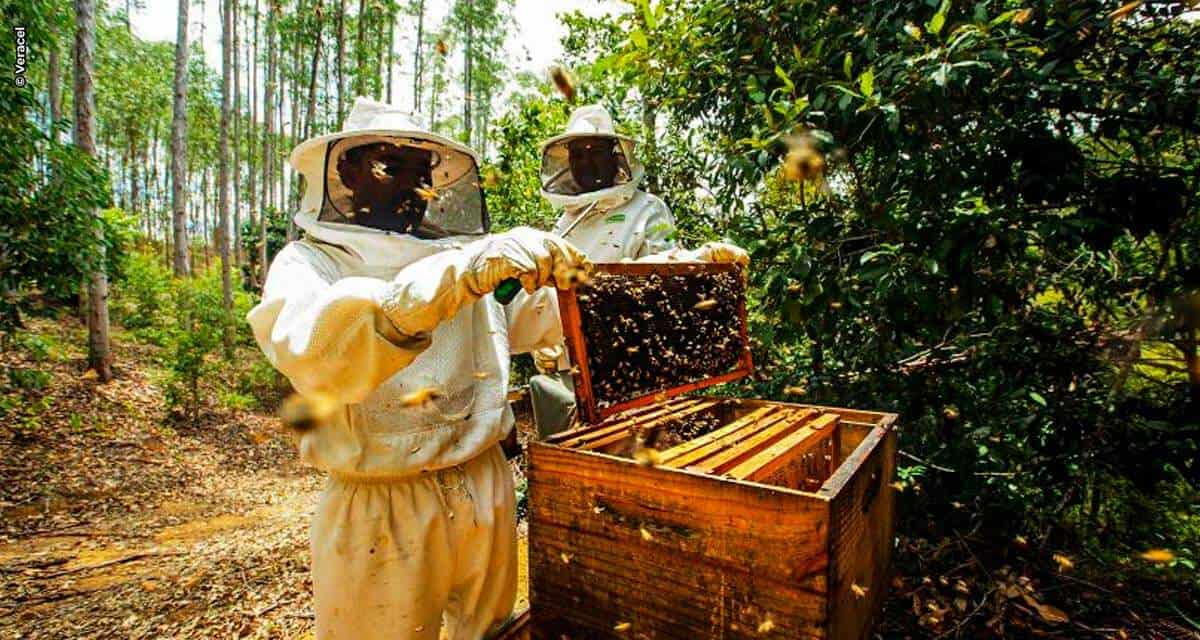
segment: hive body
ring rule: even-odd
[[[745,328],[744,280],[730,265],[621,265],[602,265],[592,287],[560,296],[560,307],[575,372],[580,418],[574,429],[529,446],[531,622],[526,626],[533,639],[642,638],[646,639],[823,638],[852,639],[867,637],[888,585],[894,529],[895,414],[774,402],[679,395],[746,375],[751,367]],[[640,323],[621,319],[640,313]]]

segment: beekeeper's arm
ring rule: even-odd
[[[585,261],[579,253],[556,236],[529,229],[520,229],[422,259],[401,270],[392,281],[355,277],[335,279],[336,270],[331,260],[317,249],[296,242],[285,247],[271,267],[262,301],[248,316],[258,342],[272,364],[285,374],[301,394],[326,393],[342,403],[358,403],[379,385],[415,359],[430,343],[430,336],[439,323],[455,315],[458,310],[494,290],[503,279],[518,278],[528,292],[549,284],[570,282]]]

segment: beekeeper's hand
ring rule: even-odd
[[[747,252],[733,244],[722,242],[709,242],[695,250],[696,258],[704,262],[725,263],[732,263],[743,267],[749,264],[749,256]]]
[[[557,372],[559,360],[563,355],[563,350],[561,346],[557,345],[555,346],[542,348],[532,351],[532,355],[536,369],[542,374],[549,375]]]
[[[398,331],[407,336],[428,336],[439,323],[452,317],[463,307],[494,291],[503,280],[516,279],[531,293],[544,286],[570,287],[586,278],[591,266],[582,253],[560,237],[529,228],[518,228],[468,244],[460,250],[443,252],[415,262],[399,272],[381,303],[384,312]]]
[[[640,258],[636,262],[697,262],[730,263],[745,267],[749,262],[749,256],[747,252],[739,247],[729,243],[713,241],[705,244],[695,250],[673,249]]]
[[[531,293],[541,287],[551,285],[561,289],[567,289],[584,280],[592,266],[580,251],[559,236],[527,227],[519,227],[489,239],[486,246],[471,261],[467,282],[473,291],[479,295],[485,295],[495,290],[500,283],[508,279],[518,279],[526,291]]]

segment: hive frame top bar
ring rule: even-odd
[[[612,415],[696,390],[746,377],[753,372],[753,363],[749,349],[744,291],[739,304],[739,331],[745,348],[735,368],[727,372],[664,389],[657,389],[640,396],[635,396],[603,408],[597,406],[587,357],[589,347],[583,334],[582,320],[577,293],[574,289],[558,291],[558,301],[565,340],[572,363],[576,397],[579,414],[584,422],[597,423]],[[707,273],[720,273],[740,271],[739,265],[724,263],[596,263],[594,273],[624,276],[671,276]]]

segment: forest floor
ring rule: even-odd
[[[163,373],[154,348],[119,330],[114,334],[117,379],[103,386],[83,372],[83,331],[71,322],[31,321],[38,349],[12,348],[0,353],[0,368],[26,381],[22,392],[6,386],[0,421],[0,638],[310,638],[312,625],[307,528],[324,478],[299,464],[293,443],[270,412],[209,404],[194,424],[170,418],[164,411]],[[878,632],[884,638],[929,637],[1200,638],[1194,623],[1174,602],[1196,604],[1195,593],[1167,593],[1161,584],[1122,583],[1091,575],[1052,574],[1027,564],[980,562],[969,535],[941,542],[901,537],[899,567]],[[522,535],[521,603],[526,590],[525,541]],[[1159,612],[1167,601],[1178,615]]]

